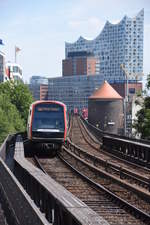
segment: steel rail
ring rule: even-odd
[[[107,155],[113,157],[113,158],[121,160],[123,162],[125,162],[129,164],[130,165],[132,165],[143,169],[143,166],[142,166],[138,164],[127,160],[123,158],[121,158],[109,152],[104,151],[106,150],[101,149],[100,148],[101,152],[103,152]],[[93,135],[91,133],[88,129],[83,121],[83,120],[80,119],[82,118],[79,119],[82,124],[82,126],[86,132],[90,137],[91,139]],[[82,129],[79,130],[82,132],[82,133],[84,140],[92,147],[96,150],[99,151],[99,148],[95,148],[95,146],[94,146],[89,142],[88,141],[83,132]],[[148,168],[144,168],[145,170],[150,172],[150,169]],[[112,135],[116,137],[120,137],[118,134],[118,136],[113,134]],[[100,146],[102,143],[103,142],[99,142]],[[123,137],[121,137],[121,140],[123,140]],[[126,141],[127,139],[125,138],[124,140]],[[137,140],[136,140],[137,142],[139,141]],[[81,128],[81,126],[79,127]],[[80,123],[79,124],[80,126]],[[147,141],[146,142],[147,144]],[[150,141],[149,142],[150,144]]]
[[[100,225],[104,224],[109,225],[106,221],[95,212],[82,202],[71,194],[70,192],[66,190],[49,176],[41,171],[24,158],[24,148],[23,143],[21,137],[17,137],[15,149],[16,174],[17,177],[28,194],[31,196],[33,204],[35,203],[39,210],[39,214],[42,213],[43,217],[46,217],[47,223],[44,225],[49,224],[48,221],[52,224],[59,225],[78,225],[76,224],[88,225],[92,224],[93,225]],[[30,219],[29,215],[26,216]]]
[[[104,191],[108,196],[109,197],[116,203],[127,211],[130,211],[131,214],[137,218],[141,218],[139,219],[146,221],[150,221],[150,215],[146,213],[129,203],[116,195],[101,185],[92,180],[88,177],[80,172],[80,171],[76,169],[69,163],[64,159],[62,155],[59,154],[59,158],[67,165],[77,174],[94,187],[94,189],[100,192],[100,191]]]
[[[130,138],[123,136],[118,135],[105,132],[102,131],[98,129],[91,124],[86,121],[81,117],[81,119],[86,126],[92,133],[96,138],[102,142],[102,147],[105,151],[110,152],[119,157],[143,166],[149,168],[150,168],[150,141],[145,140],[141,139]]]
[[[150,179],[142,176],[142,175],[135,173],[121,166],[119,166],[111,162],[109,162],[109,160],[102,159],[99,157],[95,156],[90,153],[89,154],[86,150],[79,147],[73,143],[69,140],[68,139],[69,144],[74,148],[71,148],[69,149],[77,155],[77,150],[79,153],[80,157],[82,156],[80,155],[86,156],[85,160],[87,157],[89,161],[89,158],[95,167],[98,162],[103,168],[104,166],[104,170],[111,169],[119,173],[121,179],[125,179],[127,177],[129,179],[135,180],[138,184],[142,186],[146,186],[149,191],[150,191]]]
[[[69,144],[75,147],[76,149],[77,150],[81,152],[90,158],[94,159],[93,160],[92,164],[93,162],[94,166],[96,162],[102,163],[103,166],[107,166],[106,165],[111,169],[120,173],[120,178],[122,178],[122,179],[126,177],[126,178],[134,180],[133,179],[138,183],[138,184],[142,186],[146,186],[149,191],[150,191],[150,178],[147,178],[140,175],[122,167],[118,166],[115,164],[111,162],[108,162],[108,160],[104,160],[97,157],[91,154],[86,152],[87,151],[79,147],[73,143],[68,139]],[[82,130],[81,126],[79,122],[79,120],[77,117],[77,121],[81,132],[84,139],[90,146],[96,150],[100,150],[97,148],[89,142],[85,136],[83,131]],[[122,159],[118,157],[113,155],[113,159],[114,158],[121,161],[129,164],[130,165],[138,167],[144,169],[141,166],[132,162],[130,162],[124,159]],[[88,135],[92,138],[90,133],[82,122],[82,126]],[[112,156],[112,154],[107,154],[105,151],[101,150],[102,151],[106,154],[110,156]],[[146,171],[150,172],[150,169],[145,168]],[[80,120],[81,122],[81,119]]]
[[[75,154],[71,152],[67,148],[63,147],[63,150],[67,152],[67,154],[68,154],[76,159],[89,168],[97,172],[101,175],[107,177],[105,178],[110,178],[108,179],[112,180],[120,185],[124,186],[123,187],[128,189],[131,190],[131,191],[136,193],[136,194],[141,196],[144,201],[146,198],[146,201],[150,201],[150,196],[149,192],[141,191],[138,187],[134,187],[132,184],[128,183],[125,181],[116,177],[115,176],[110,174],[106,169],[106,171],[102,170],[101,169],[96,167],[97,166],[92,165],[88,162],[80,158],[80,156],[78,156]]]
[[[139,218],[144,221],[150,221],[150,215],[144,212],[133,205],[129,203],[123,199],[117,196],[117,195],[110,191],[108,189],[97,183],[85,175],[80,172],[80,171],[76,169],[68,162],[67,162],[61,154],[58,154],[58,157],[77,174],[83,179],[87,181],[90,185],[91,184],[94,189],[98,191],[98,192],[103,191],[107,194],[108,198],[114,199],[112,201],[116,202],[118,206],[123,208],[127,211],[128,211],[134,216],[137,218]],[[37,157],[36,158],[36,159],[38,162],[39,167],[43,170],[41,171],[45,171],[45,170],[39,161]]]
[[[78,126],[79,124],[80,128],[81,128],[81,126],[83,127],[87,134],[92,140],[95,144],[103,145],[102,144],[102,142],[96,139],[96,136],[95,138],[87,128],[83,122],[80,118],[77,118]],[[83,136],[85,137],[84,134]],[[82,129],[79,129],[81,130],[82,130]],[[80,121],[80,122],[79,123],[79,121]]]
[[[47,173],[41,164],[37,156],[36,155],[33,157],[35,164],[36,162],[36,166],[46,174],[47,174]]]
[[[101,138],[105,136],[108,136],[116,138],[121,138],[123,140],[128,140],[130,141],[139,143],[139,142],[141,143],[150,145],[150,140],[144,139],[137,139],[133,137],[127,137],[123,135],[116,134],[103,131],[99,129],[90,123],[86,120],[80,115],[80,118],[86,126],[88,126],[92,127],[92,128],[97,130],[99,132],[99,136],[101,133]]]
[[[90,146],[96,150],[99,150],[99,148],[95,147],[85,136],[81,127],[80,123],[79,122],[77,118],[77,122],[80,129],[82,135],[84,139]],[[86,132],[88,135],[89,137],[90,135],[90,137],[95,144],[97,144],[101,145],[103,143],[98,142],[100,143],[94,142],[96,141],[93,141],[93,139],[90,134],[88,133],[91,133],[86,130]],[[85,128],[84,127],[84,129],[85,129]],[[99,145],[99,147],[100,147],[100,146]]]

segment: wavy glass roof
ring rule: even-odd
[[[91,40],[89,40],[81,36],[79,37],[77,41],[70,43],[71,42],[66,42],[65,41],[66,45],[71,45],[75,44],[79,42],[87,42],[89,43],[94,41],[100,38],[101,35],[105,29],[109,26],[114,26],[112,27],[118,26],[125,22],[127,19],[130,20],[134,20],[138,18],[139,16],[144,15],[144,9],[142,9],[135,17],[131,18],[125,15],[121,21],[115,24],[111,23],[112,22],[106,21],[106,22],[104,26],[104,27],[101,32],[95,39]]]

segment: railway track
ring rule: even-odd
[[[149,192],[150,190],[150,169],[140,166],[119,158],[109,153],[104,151],[100,148],[100,144],[88,131],[84,124],[76,117],[75,116],[72,122],[72,127],[70,132],[70,136],[71,142],[69,139],[68,144],[68,146],[75,154],[80,155],[81,158],[91,163],[98,168],[115,176],[122,179],[128,183],[133,185],[135,188],[139,188],[142,190],[140,191]]]
[[[106,153],[100,149],[100,144],[93,136],[89,134],[85,126],[79,122],[77,117],[72,122],[70,133],[70,139],[67,146],[63,147],[58,157],[50,159],[39,159],[29,160],[34,164],[35,164],[55,180],[62,185],[69,191],[81,200],[112,225],[134,224],[139,225],[145,224],[150,225],[150,207],[149,178],[150,170],[146,169],[113,156],[110,154]]]
[[[125,190],[120,187],[118,187],[111,183],[113,189],[120,193],[120,197],[111,192],[107,187],[111,184],[106,179],[101,177],[97,178],[96,174],[89,170],[74,159],[67,154],[67,156],[62,153],[61,152],[61,156],[50,159],[36,159],[36,160],[46,172],[50,176],[55,180],[62,185],[69,191],[73,194],[80,199],[101,216],[105,219],[112,225],[122,225],[126,224],[129,225],[134,224],[138,225],[149,224],[150,216],[145,212],[126,202],[125,200],[121,199],[121,195],[128,195]],[[132,203],[136,201],[132,195]],[[99,183],[101,179],[101,184]],[[33,163],[35,164],[35,160]],[[78,171],[80,168],[80,172]],[[106,187],[104,187],[104,183]],[[146,210],[149,211],[149,209]]]

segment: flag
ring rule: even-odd
[[[17,53],[22,50],[18,47],[16,45],[15,47],[15,64],[17,61]]]
[[[0,45],[4,45],[2,39],[0,39]]]
[[[16,45],[15,47],[15,51],[16,53],[22,50],[18,47]]]

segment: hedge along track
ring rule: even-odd
[[[75,117],[73,122],[72,133],[74,130],[74,135],[73,133],[72,138],[73,144],[68,138],[68,147],[78,155],[82,158],[86,160],[94,165],[104,171],[108,170],[107,171],[118,178],[122,179],[131,184],[136,188],[140,188],[142,192],[149,192],[150,190],[150,170],[141,166],[132,163],[125,160],[123,160],[100,149],[100,142],[98,146],[98,143],[88,131],[84,124],[80,121],[79,122],[77,117]]]
[[[60,156],[52,159],[37,159],[42,167],[46,172],[48,174],[59,183],[65,187],[69,191],[75,195],[101,216],[105,219],[112,225],[129,225],[134,224],[138,225],[149,224],[150,218],[147,214],[139,210],[122,200],[105,188],[99,184],[94,183],[91,179],[84,174],[82,174],[84,167],[81,173],[81,166],[80,169],[80,173],[78,170],[78,164],[76,160],[72,160],[68,164],[68,154],[65,160],[63,151]],[[106,182],[104,178],[101,178],[103,183]],[[77,164],[76,169],[73,164]]]

